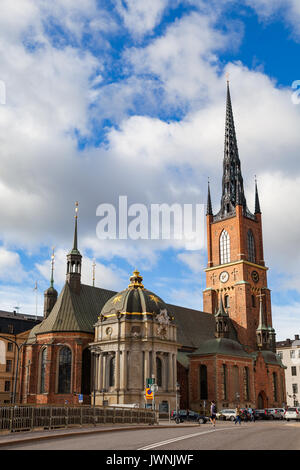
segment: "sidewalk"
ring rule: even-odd
[[[137,424],[128,424],[104,425],[80,427],[75,426],[70,428],[64,428],[49,430],[41,430],[17,432],[6,434],[0,434],[0,448],[2,446],[13,445],[17,443],[37,441],[40,440],[70,437],[79,435],[88,434],[102,433],[135,430],[148,430],[158,426],[161,428],[173,428],[171,427],[181,428],[194,427],[199,428],[199,423],[183,423],[177,425],[174,421],[169,422],[168,420],[160,420],[159,425]]]

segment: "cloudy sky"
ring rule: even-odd
[[[0,20],[0,278],[0,308],[9,311],[19,306],[21,312],[35,314],[36,304],[34,285],[38,283],[38,314],[42,315],[44,290],[49,286],[51,250],[55,246],[55,287],[60,290],[65,280],[66,254],[72,245],[75,201],[79,201],[79,247],[83,257],[83,282],[92,284],[92,262],[96,259],[96,285],[115,290],[124,288],[133,269],[138,267],[144,278],[144,284],[168,302],[201,309],[206,260],[205,248],[193,249],[183,240],[100,240],[95,231],[100,218],[96,214],[98,204],[112,204],[117,209],[120,194],[128,197],[128,204],[202,204],[206,202],[207,179],[210,178],[214,213],[220,209],[226,90],[226,74],[230,74],[231,94],[248,207],[254,210],[254,175],[257,175],[263,219],[265,259],[269,268],[268,281],[272,292],[274,325],[279,339],[291,337],[300,330],[300,210],[300,111],[298,62],[300,49],[300,5],[298,0],[82,0],[2,0]]]

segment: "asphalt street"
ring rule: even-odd
[[[235,424],[230,422],[218,422],[215,429],[209,424],[184,428],[171,427],[162,429],[158,426],[142,430],[131,430],[100,433],[66,437],[59,437],[55,439],[16,444],[5,447],[1,445],[1,451],[6,449],[13,450],[141,450],[149,451],[180,450],[300,450],[300,423],[280,421],[262,421],[254,423]]]

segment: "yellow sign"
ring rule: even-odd
[[[153,391],[152,393],[151,388],[146,388],[145,393],[146,399],[150,399],[153,400]]]

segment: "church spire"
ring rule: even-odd
[[[54,261],[55,257],[54,252],[54,246],[52,250],[51,261],[51,272],[50,287],[53,288],[54,286]]]
[[[67,277],[66,279],[71,288],[74,292],[78,293],[80,292],[81,278],[81,263],[82,257],[78,249],[78,201],[75,204],[75,222],[74,233],[73,246],[72,250],[68,253],[67,258]]]
[[[210,184],[208,179],[208,187],[207,204],[207,208],[206,215],[213,215],[212,208],[211,198],[210,191]]]
[[[259,324],[256,331],[257,341],[257,345],[259,349],[266,349],[268,348],[269,340],[269,329],[265,322],[263,308],[263,303],[262,298],[264,294],[260,293],[259,298],[260,303],[259,316]]]
[[[53,247],[51,258],[51,271],[50,286],[44,293],[44,318],[47,318],[54,306],[56,302],[58,294],[55,288],[54,287],[54,249]]]
[[[255,178],[255,214],[261,214],[259,198],[258,193],[257,185],[257,181]]]
[[[244,214],[250,214],[247,208],[242,175],[235,129],[233,114],[230,91],[228,80],[227,82],[226,116],[225,123],[225,134],[224,151],[223,168],[222,189],[221,208],[216,217],[218,219],[234,215],[235,211],[236,205],[242,205]]]
[[[78,203],[76,200],[75,207],[75,217],[74,215],[75,221],[74,233],[73,246],[71,253],[81,254],[80,253],[78,249],[78,221],[77,223],[78,217]]]
[[[229,316],[227,312],[225,311],[222,298],[222,294],[220,292],[220,299],[219,308],[215,315],[216,327],[216,329],[215,334],[216,338],[227,338],[229,333],[229,326],[228,324],[229,320]]]

